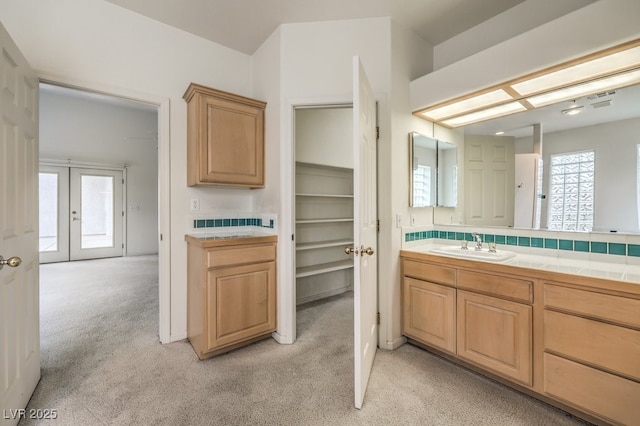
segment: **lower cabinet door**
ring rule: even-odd
[[[456,350],[456,289],[420,280],[403,277],[403,318],[402,322],[403,334],[423,343],[428,344],[454,354]]]
[[[275,262],[268,262],[242,266],[216,269],[208,271],[206,310],[208,329],[207,337],[208,351],[242,342],[271,332],[276,329],[276,269]]]
[[[458,290],[457,297],[457,352],[459,357],[528,386],[532,386],[532,307],[527,305],[464,291]]]

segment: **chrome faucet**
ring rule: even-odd
[[[480,234],[476,232],[473,232],[472,235],[476,242],[475,250],[478,251],[482,250],[482,239]]]

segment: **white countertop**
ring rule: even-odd
[[[609,279],[640,284],[640,266],[621,263],[614,263],[599,261],[558,257],[520,253],[516,252],[516,256],[500,262],[496,262],[469,257],[468,260],[520,267],[599,278]],[[402,250],[436,255],[446,257],[447,255],[439,253],[433,253],[432,250],[444,246],[453,246],[441,240],[440,242],[435,241],[416,246],[405,248]],[[503,248],[499,246],[496,251],[510,251],[509,248]],[[473,251],[473,243],[469,242],[469,250]],[[460,256],[450,256],[458,259],[463,258]]]

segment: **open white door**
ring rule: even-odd
[[[355,257],[354,268],[354,360],[355,382],[355,407],[359,409],[362,405],[377,347],[377,222],[376,199],[377,194],[376,171],[376,101],[366,75],[358,57],[354,57],[353,68],[354,97],[353,104],[354,142],[354,253]]]
[[[0,255],[4,258],[0,263],[6,263],[0,271],[0,409],[3,414],[0,418],[0,425],[16,425],[21,415],[21,409],[25,408],[40,378],[39,311],[38,205],[38,80],[4,27],[0,25],[0,116]]]

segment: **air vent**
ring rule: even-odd
[[[609,96],[615,95],[616,91],[614,90],[609,90],[611,91],[607,91],[603,92],[588,96],[587,99],[592,100],[596,100],[604,97]]]
[[[609,99],[605,100],[593,103],[590,105],[594,108],[598,108],[610,106],[612,103],[613,102]]]

